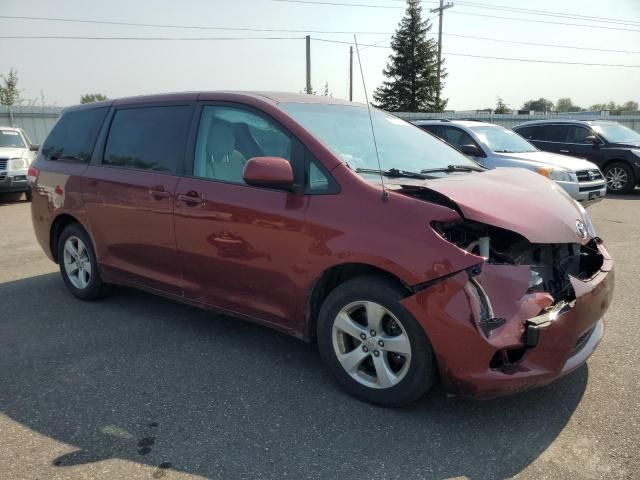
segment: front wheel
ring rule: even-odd
[[[606,180],[607,188],[607,192],[615,194],[628,194],[632,193],[635,187],[635,179],[633,171],[629,165],[623,162],[614,162],[606,167],[604,171],[604,176]]]
[[[72,223],[63,230],[58,242],[58,260],[62,277],[69,291],[78,298],[85,300],[93,300],[104,296],[107,292],[107,286],[102,282],[98,269],[95,252],[90,237],[78,223]]]
[[[387,406],[398,406],[408,404],[423,395],[433,384],[436,370],[431,346],[422,328],[409,312],[400,304],[404,292],[391,282],[379,277],[360,277],[348,281],[333,290],[322,305],[318,321],[317,332],[318,345],[321,356],[340,384],[350,393],[366,401]]]

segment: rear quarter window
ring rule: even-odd
[[[65,112],[60,118],[43,144],[42,153],[48,160],[68,160],[89,163],[97,136],[108,111],[108,107],[97,108]]]

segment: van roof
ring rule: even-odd
[[[303,103],[364,106],[364,104],[349,101],[322,95],[312,95],[300,93],[261,91],[202,91],[200,92],[190,92],[168,93],[127,97],[68,107],[66,110],[76,110],[88,108],[95,108],[107,106],[154,102],[179,101],[212,100],[223,100],[238,101],[250,99],[259,100],[274,104],[283,103]]]

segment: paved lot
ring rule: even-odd
[[[267,329],[123,288],[98,303],[82,303],[68,295],[56,270],[36,245],[31,228],[28,203],[0,203],[0,479],[104,478],[293,478],[396,479],[440,478],[640,478],[640,384],[637,371],[640,364],[640,329],[637,306],[640,295],[640,190],[634,196],[606,200],[590,209],[598,230],[617,261],[617,291],[607,318],[609,327],[602,345],[585,367],[545,388],[496,401],[446,399],[441,391],[432,392],[411,408],[398,410],[381,409],[358,402],[340,391],[326,372],[314,347]]]

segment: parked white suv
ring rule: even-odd
[[[557,183],[574,199],[586,206],[604,198],[606,191],[606,182],[603,175],[595,164],[583,159],[542,151],[514,132],[498,125],[472,120],[417,120],[414,124],[439,137],[486,167],[492,169],[498,167],[520,167],[532,170],[549,178]]]
[[[39,147],[40,146],[32,144],[24,131],[20,128],[0,126],[0,193],[26,193],[27,200],[31,200],[31,192],[28,185],[27,178],[28,169]]]

